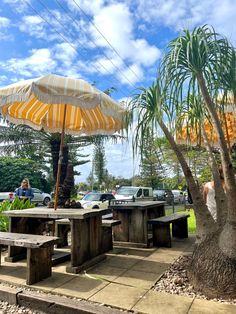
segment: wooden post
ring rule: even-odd
[[[65,124],[66,116],[67,104],[65,104],[64,111],[63,119],[62,130],[61,137],[60,148],[58,164],[57,175],[56,184],[55,193],[55,197],[54,210],[58,209],[57,208],[58,199],[59,185],[60,183],[61,167],[63,155],[64,138],[65,128]]]

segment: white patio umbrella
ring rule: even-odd
[[[59,182],[60,178],[62,155],[62,151],[64,143],[64,134],[89,135],[100,134],[112,134],[120,130],[124,127],[124,122],[125,110],[116,102],[110,97],[83,80],[53,75],[49,75],[44,77],[23,81],[0,88],[0,113],[10,121],[15,124],[25,124],[37,130],[44,130],[51,133],[61,133],[61,141],[57,175],[55,195],[55,203],[54,208],[57,209]]]

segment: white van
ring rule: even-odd
[[[118,189],[116,194],[114,195],[117,200],[128,200],[132,199],[143,200],[153,200],[153,189],[150,187],[143,187],[127,186],[123,186]]]

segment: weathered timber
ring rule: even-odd
[[[123,242],[124,245],[129,245],[129,243],[135,246],[142,247],[149,247],[150,241],[148,234],[148,220],[154,218],[159,217],[165,215],[165,207],[164,209],[165,202],[153,201],[139,201],[135,202],[131,202],[122,204],[111,204],[108,208],[113,210],[113,219],[121,220],[121,225],[113,227],[114,235],[114,239],[115,243],[121,244]]]
[[[102,215],[106,214],[109,210],[105,209],[90,209],[58,208],[56,211],[51,208],[41,207],[37,209],[13,210],[4,212],[4,215],[10,217],[11,221],[10,228],[10,232],[19,232],[19,230],[26,231],[21,233],[29,233],[29,222],[32,222],[32,225],[39,225],[39,228],[35,228],[32,233],[40,233],[41,222],[43,224],[60,219],[66,218],[70,220],[71,234],[71,264],[67,267],[67,271],[76,273],[83,269],[87,264],[94,263],[106,257],[102,252],[101,244],[102,242]],[[17,252],[9,250],[8,255],[9,261],[18,260],[23,257],[22,252]],[[22,217],[25,223],[21,224],[20,223]]]
[[[27,249],[27,267],[26,284],[30,285],[35,283],[43,279],[51,276],[51,254],[53,245],[58,241],[58,237],[53,237],[37,235],[4,232],[0,232],[0,244],[4,245],[28,248]]]
[[[98,225],[96,221],[94,221],[95,225],[91,228],[92,232],[91,235],[92,243],[90,243],[90,247],[91,251],[92,252],[97,252],[98,249],[97,246],[101,245],[101,249],[102,253],[104,253],[110,250],[112,250],[113,246],[112,233],[112,227],[121,224],[121,220],[107,219],[102,219],[102,241],[100,242],[99,243],[97,238],[94,239],[93,231],[94,232],[96,233],[97,224]],[[68,236],[68,232],[70,229],[70,220],[68,219],[60,219],[55,221],[55,235],[60,238],[60,240],[57,246],[58,247],[68,246],[67,238]],[[93,257],[93,253],[91,255],[91,257]]]
[[[121,224],[121,222],[120,220],[116,220],[110,219],[112,220],[102,220],[102,249],[103,253],[108,252],[108,251],[113,249],[113,242],[112,231],[112,227],[117,226]]]
[[[183,238],[187,238],[188,236],[188,231],[187,218],[191,216],[188,214],[173,214],[169,216],[165,216],[148,220],[148,223],[152,225],[153,235],[153,244],[154,246],[158,246],[171,247],[171,238],[170,225],[172,222],[172,236],[174,237]]]

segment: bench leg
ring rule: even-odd
[[[55,231],[55,236],[61,238],[56,246],[58,248],[59,248],[63,247],[68,246],[68,233],[70,230],[70,225],[57,224],[56,222]]]
[[[108,252],[108,251],[113,249],[112,234],[112,227],[102,227],[102,251],[103,253]]]
[[[29,285],[33,284],[46,278],[51,276],[52,271],[51,270],[51,253],[52,249],[50,245],[49,247],[43,248],[27,248],[27,273],[26,284]]]
[[[172,235],[173,237],[184,238],[188,238],[188,229],[187,218],[182,218],[172,223]]]
[[[162,247],[171,247],[171,239],[170,228],[170,224],[166,224],[160,223],[159,224],[153,225],[153,246]]]

